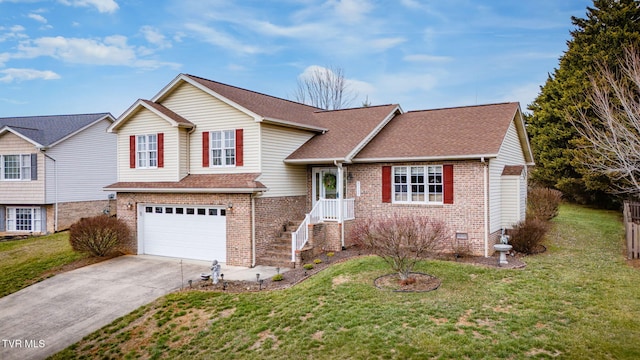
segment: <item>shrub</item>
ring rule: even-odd
[[[526,254],[533,254],[537,251],[545,235],[548,231],[551,225],[546,221],[539,218],[527,218],[527,219],[516,224],[513,229],[509,231],[511,236],[509,242],[509,244],[513,246],[513,250]]]
[[[314,268],[314,265],[309,263],[308,264],[304,264],[303,267],[306,270],[310,270]]]
[[[334,256],[336,254],[333,252],[329,252],[325,255],[330,258]]]
[[[374,219],[369,218],[356,224],[352,233],[356,244],[369,249],[376,255],[382,258],[393,270],[399,274],[401,280],[407,279],[414,266],[420,259],[424,258],[450,240],[450,233],[443,222],[416,215],[402,216],[396,215]]]
[[[90,254],[94,256],[104,256],[113,254],[120,250],[123,244],[129,241],[131,234],[128,227],[122,220],[104,215],[100,215],[94,217],[84,218],[73,224],[70,228],[69,240],[72,248],[76,251]]]
[[[559,207],[562,197],[562,193],[558,190],[536,186],[531,188],[528,190],[527,213],[527,218],[538,218],[542,220],[549,221],[558,215]]]
[[[276,281],[282,281],[284,279],[283,274],[277,274],[272,277],[272,281],[278,282]]]
[[[320,259],[316,259],[313,261],[315,264],[319,264],[322,263],[322,260]]]

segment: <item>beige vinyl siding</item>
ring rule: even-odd
[[[262,175],[259,180],[270,189],[264,195],[265,197],[288,196],[302,196],[307,194],[306,184],[306,166],[302,165],[288,165],[284,163],[284,159],[312,137],[313,133],[307,131],[285,128],[272,125],[262,124],[261,128],[262,158]]]
[[[251,117],[188,83],[184,83],[176,88],[169,96],[162,100],[163,105],[195,124],[197,129],[190,135],[190,173],[197,174],[232,173],[256,173],[261,171],[260,164],[260,148],[259,144],[260,136],[259,124]],[[244,156],[244,165],[235,167],[213,167],[203,168],[202,163],[202,133],[207,131],[232,130],[243,129]]]
[[[519,221],[520,221],[522,212],[520,192],[521,190],[521,180],[519,176],[503,176],[501,180],[501,194],[502,198],[501,221],[501,227],[510,228]]]
[[[117,138],[116,134],[106,132],[107,127],[112,123],[105,119],[77,133],[47,150],[47,154],[55,160],[55,170],[53,160],[47,158],[46,202],[50,204],[56,202],[74,202],[96,200],[104,200],[108,199],[108,193],[102,190],[104,186],[117,182],[116,167],[116,144]]]
[[[11,204],[43,204],[45,199],[45,177],[44,156],[36,150],[35,146],[31,143],[10,132],[0,135],[0,154],[5,155],[13,155],[38,153],[37,160],[37,180],[32,180],[8,181],[0,180],[0,204],[4,205]]]
[[[503,197],[502,184],[502,172],[505,165],[525,165],[525,160],[523,150],[516,130],[515,121],[512,121],[508,129],[502,144],[497,158],[491,160],[489,166],[490,187],[489,191],[490,201],[490,232],[499,231],[504,224],[502,218],[504,210],[503,209]],[[506,198],[504,201],[508,201]]]
[[[178,148],[180,149],[178,154],[179,164],[179,178],[182,178],[188,175],[189,171],[189,143],[191,135],[187,129],[179,129],[178,134],[179,132]],[[166,160],[166,153],[165,158]]]
[[[176,181],[180,180],[179,148],[179,129],[171,126],[169,122],[150,111],[144,108],[134,114],[118,131],[118,181],[123,182],[135,181],[142,182],[167,181]],[[129,139],[131,135],[137,135],[156,134],[159,133],[164,133],[164,168],[129,168]]]

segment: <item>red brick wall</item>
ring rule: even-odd
[[[256,252],[259,258],[263,254],[264,250],[277,238],[282,234],[284,225],[290,221],[302,221],[307,211],[306,207],[307,199],[305,196],[291,196],[289,197],[268,197],[255,199],[256,233]]]
[[[227,251],[226,263],[230,265],[245,266],[251,266],[252,260],[251,227],[251,203],[249,194],[164,194],[142,193],[117,193],[117,213],[119,218],[125,221],[133,232],[135,238],[126,248],[130,253],[137,254],[137,204],[190,204],[226,206],[231,203],[234,208],[226,213]]]
[[[400,215],[411,214],[419,214],[444,221],[452,233],[463,232],[468,234],[469,248],[474,255],[484,255],[484,219],[483,164],[476,160],[470,161],[437,162],[429,163],[388,163],[366,164],[352,164],[345,167],[350,179],[347,183],[347,198],[355,198],[356,221],[363,218],[388,215],[396,213]],[[445,164],[452,164],[454,173],[454,203],[441,205],[415,205],[386,203],[382,203],[382,166],[425,165],[442,165]],[[351,243],[349,236],[349,230],[353,226],[352,222],[347,222],[345,229],[347,245]],[[359,180],[360,184],[361,195],[356,197],[356,184]],[[308,184],[311,190],[311,171],[309,169]],[[490,239],[490,245],[494,242],[495,234],[491,234]],[[489,252],[493,252],[492,245]]]

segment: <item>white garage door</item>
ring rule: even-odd
[[[142,229],[142,253],[147,254],[211,261],[215,259],[221,262],[226,262],[226,212],[224,208],[192,205],[142,205],[141,210],[141,216],[139,216],[139,229]]]

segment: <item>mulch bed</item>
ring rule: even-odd
[[[329,257],[324,253],[304,263],[312,263],[316,258],[323,261],[318,264],[314,264],[314,269],[306,270],[301,267],[289,270],[283,274],[283,280],[274,282],[271,278],[263,279],[262,284],[255,281],[229,281],[213,284],[209,281],[203,281],[199,280],[191,284],[191,289],[210,291],[245,292],[268,290],[276,290],[288,288],[301,282],[313,275],[334,264],[358,257],[372,255],[369,251],[354,246],[342,251],[334,252],[334,256]],[[451,255],[442,255],[433,257],[433,259],[453,261],[481,266],[504,269],[513,269],[524,268],[526,265],[519,256],[508,256],[508,264],[500,266],[496,253],[493,257],[476,257],[472,256],[458,257]],[[386,283],[378,287],[385,290],[398,291],[428,291],[436,289],[440,284],[440,280],[428,274],[411,273],[417,279],[416,283],[402,286],[396,280],[396,285],[390,284],[394,281],[393,277],[397,274],[389,274],[387,279],[379,280]]]

